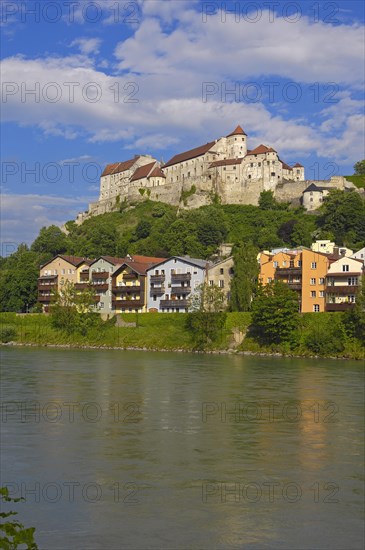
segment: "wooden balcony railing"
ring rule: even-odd
[[[298,267],[285,267],[281,268],[276,268],[275,275],[275,276],[282,277],[292,275],[301,275],[302,273],[302,269]]]
[[[326,289],[327,294],[340,294],[345,295],[356,294],[360,286],[356,285],[328,285],[327,284]]]
[[[353,309],[355,307],[355,303],[350,302],[347,302],[343,303],[327,303],[325,304],[325,308],[327,312],[346,311]]]
[[[160,307],[163,308],[188,308],[189,304],[187,300],[161,300],[160,303]]]
[[[191,279],[191,273],[178,274],[174,273],[176,274],[171,274],[171,281],[172,283],[186,281],[190,281]]]
[[[92,279],[102,279],[104,280],[109,278],[110,274],[109,272],[92,272]]]
[[[151,275],[150,278],[151,283],[163,283],[165,280],[165,276],[164,274],[161,274],[157,275]]]
[[[159,286],[161,287],[151,287],[150,290],[150,296],[156,295],[160,295],[165,293],[165,287],[163,286]]]
[[[142,300],[120,300],[113,298],[112,301],[112,305],[114,309],[133,308],[140,308],[144,306],[144,301]]]

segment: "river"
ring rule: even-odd
[[[194,549],[362,549],[364,544],[363,512],[364,508],[364,390],[363,363],[352,361],[285,359],[281,358],[111,351],[2,348],[1,420],[2,440],[1,485],[7,485],[13,497],[26,496],[26,501],[10,506],[19,512],[19,520],[27,526],[36,526],[35,538],[40,548],[49,550]]]

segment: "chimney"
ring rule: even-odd
[[[333,250],[333,253],[336,258],[339,258],[340,257],[339,248],[338,246],[335,246]]]

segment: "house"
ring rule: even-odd
[[[150,312],[188,312],[190,305],[189,300],[200,285],[205,282],[206,270],[208,263],[206,260],[190,258],[189,256],[181,257],[175,256],[171,258],[166,259],[155,265],[147,270],[147,310]]]
[[[327,272],[331,259],[329,255],[313,251],[304,247],[300,247],[296,250],[289,250],[285,249],[276,253],[264,252],[259,255],[260,271],[259,279],[264,286],[275,280],[281,281],[298,294],[299,308],[301,312],[323,312],[325,309],[325,280]]]
[[[38,279],[38,301],[42,304],[44,312],[48,312],[53,292],[62,290],[62,288],[66,281],[73,283],[77,283],[77,270],[79,266],[87,266],[91,261],[82,257],[62,255],[57,255],[51,260],[42,265],[40,269],[40,276]]]
[[[360,260],[347,257],[342,257],[331,264],[328,270],[326,280],[326,311],[346,311],[353,308],[356,301],[356,296],[361,282],[361,278],[364,273],[364,263]]]
[[[349,249],[346,247],[341,247],[337,245],[329,240],[318,240],[311,244],[311,250],[328,254],[334,254],[340,256],[350,256],[353,254],[353,250]]]
[[[307,211],[317,210],[322,204],[324,199],[329,193],[332,188],[331,187],[319,186],[313,183],[307,187],[303,192],[303,196],[302,201],[303,201],[303,205]]]
[[[165,259],[152,257],[136,256],[128,256],[125,260],[114,272],[112,276],[112,311],[116,313],[126,313],[130,312],[141,313],[146,311],[147,301],[147,286],[146,282],[147,274],[147,270],[157,264],[161,263]]]
[[[356,252],[351,255],[351,259],[352,258],[362,261],[364,264],[365,262],[365,247],[363,247],[363,248]]]
[[[110,313],[112,309],[112,290],[111,286],[112,282],[111,276],[118,267],[123,264],[125,258],[114,257],[110,256],[100,256],[91,263],[89,267],[89,285],[95,290],[96,294],[95,298],[97,311],[101,313]],[[86,283],[86,274],[84,274],[85,279],[82,283]],[[83,289],[79,287],[81,291]]]
[[[207,267],[206,276],[207,283],[211,286],[217,286],[221,289],[224,294],[224,303],[226,307],[230,300],[231,283],[234,273],[234,264],[233,257],[229,257],[229,258],[221,260]]]

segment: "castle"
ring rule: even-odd
[[[75,223],[81,224],[88,217],[119,210],[121,203],[132,204],[148,199],[188,208],[195,208],[211,203],[217,196],[222,204],[257,204],[262,191],[271,190],[279,201],[303,202],[303,194],[310,185],[317,184],[328,189],[334,187],[344,189],[347,183],[342,177],[333,178],[329,181],[316,182],[305,180],[304,167],[298,162],[292,167],[285,163],[274,149],[262,144],[251,150],[247,149],[247,135],[239,124],[235,130],[226,136],[176,155],[163,165],[150,155],[137,155],[129,160],[107,165],[101,176],[99,201],[89,204],[89,210],[79,214]]]

